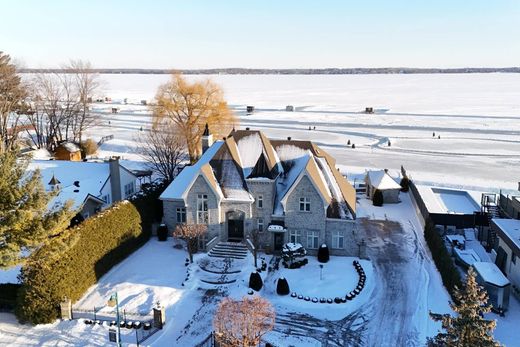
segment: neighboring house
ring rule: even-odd
[[[498,239],[494,246],[497,253],[496,261],[495,262],[502,272],[507,276],[510,281],[516,288],[520,288],[520,220],[512,219],[493,218],[491,221],[491,229],[495,232]]]
[[[85,162],[50,160],[32,160],[27,170],[40,170],[44,187],[49,191],[53,190],[58,192],[57,196],[50,202],[50,208],[57,204],[62,204],[71,200],[74,208],[82,218],[86,218],[105,208],[109,207],[112,203],[129,197],[137,191],[137,177],[119,163],[119,159],[115,157],[108,161],[100,162]]]
[[[187,166],[166,189],[160,197],[163,201],[165,222],[172,231],[178,223],[201,223],[209,225],[206,240],[241,241],[250,236],[251,232],[259,230],[260,247],[268,251],[280,250],[285,242],[301,242],[312,254],[323,243],[328,244],[332,254],[352,254],[357,247],[354,237],[356,206],[356,195],[354,189],[335,167],[335,161],[330,155],[310,141],[270,140],[261,131],[245,130],[233,131],[228,137],[213,144],[212,136],[207,130],[203,137],[203,156],[192,166]]]
[[[381,170],[377,171],[368,171],[365,177],[366,189],[366,194],[371,200],[376,190],[380,190],[383,195],[383,203],[395,203],[399,202],[399,194],[402,187],[388,174],[386,170]]]
[[[80,161],[82,160],[80,147],[74,143],[70,142],[62,142],[56,149],[54,155],[55,159],[59,160],[76,161]]]

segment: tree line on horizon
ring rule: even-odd
[[[295,74],[312,75],[330,75],[353,74],[449,74],[472,73],[520,73],[520,67],[504,67],[500,68],[492,67],[476,67],[446,68],[420,68],[398,67],[384,67],[382,68],[288,68],[283,69],[251,68],[224,68],[202,69],[158,69],[136,68],[92,68],[89,72],[104,74],[189,74],[276,74],[291,75]],[[66,68],[20,68],[19,73],[73,73],[73,71]]]

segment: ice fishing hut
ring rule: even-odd
[[[477,275],[476,280],[487,292],[489,296],[489,302],[493,307],[494,310],[507,310],[509,305],[510,286],[510,282],[495,264],[490,262],[476,262],[472,265],[475,270]]]
[[[253,106],[249,105],[251,106],[246,106],[246,110],[247,114],[252,114],[254,111],[254,106]]]

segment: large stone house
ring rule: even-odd
[[[248,129],[234,131],[224,139],[213,143],[212,136],[206,128],[203,138],[203,155],[194,165],[186,167],[166,189],[161,196],[164,208],[164,221],[172,231],[178,223],[203,223],[208,225],[208,232],[203,245],[209,247],[219,241],[242,241],[258,230],[261,248],[267,251],[279,250],[287,242],[299,242],[312,253],[323,243],[328,245],[332,254],[354,254],[358,248],[355,238],[356,199],[355,190],[336,168],[334,159],[326,152],[310,141],[282,140],[270,140],[262,132]]]

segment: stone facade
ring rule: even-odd
[[[259,217],[263,222],[263,231],[260,231],[260,248],[268,252],[273,250],[274,237],[272,232],[267,231],[268,225],[274,222],[284,223],[287,232],[283,233],[283,243],[294,241],[300,242],[308,251],[310,255],[316,254],[318,247],[323,243],[328,244],[331,255],[357,256],[359,241],[355,231],[356,220],[331,219],[326,217],[326,206],[323,199],[316,188],[307,176],[304,174],[288,196],[286,201],[285,216],[274,216],[272,211],[275,197],[274,180],[248,180],[248,187],[255,201],[251,203],[225,200],[218,204],[218,200],[211,188],[201,175],[197,178],[187,194],[187,205],[185,206],[183,201],[164,201],[164,220],[170,231],[174,230],[177,223],[177,208],[186,208],[186,223],[197,223],[197,195],[202,194],[208,195],[208,209],[209,215],[208,234],[205,240],[206,242],[217,236],[220,241],[228,241],[228,213],[233,212],[243,213],[244,219],[244,238],[250,238],[251,232],[258,229],[258,223]],[[307,198],[310,205],[310,211],[300,211],[300,198]],[[333,247],[333,235],[337,238],[341,234],[343,248]],[[296,240],[291,240],[291,235],[295,235]],[[261,207],[258,200],[262,200]]]

